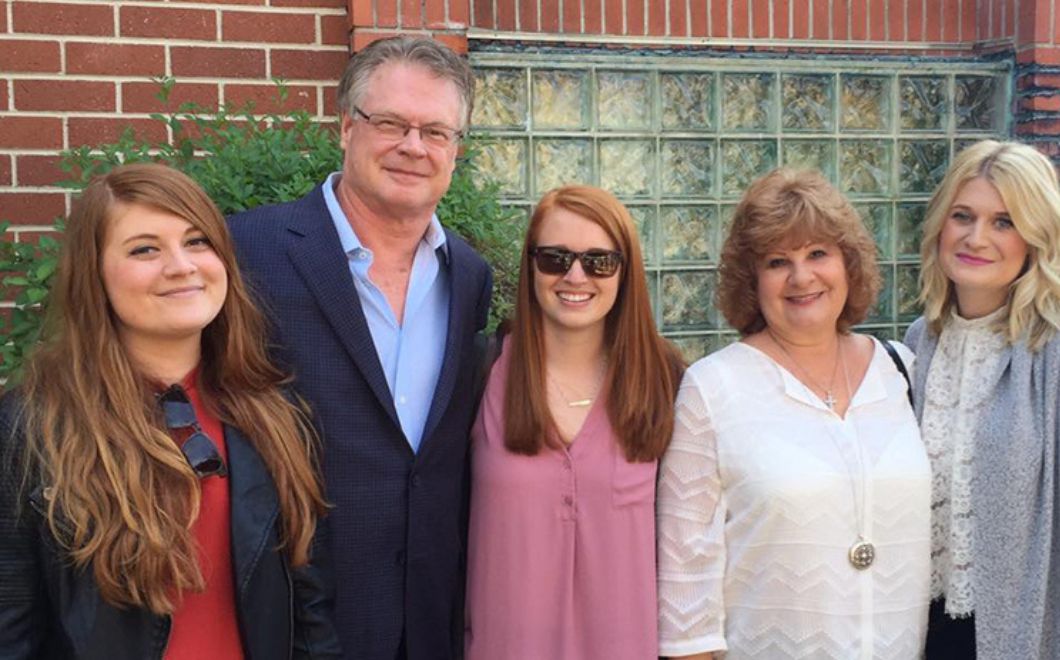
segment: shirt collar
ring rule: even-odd
[[[333,172],[328,176],[323,185],[324,200],[339,237],[342,248],[345,254],[350,255],[357,250],[364,249],[361,241],[352,227],[335,194],[335,186],[341,176],[341,172]],[[431,219],[422,239],[431,249],[442,254],[447,264],[449,260],[449,248],[444,230],[436,214],[432,214]]]

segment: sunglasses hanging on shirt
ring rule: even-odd
[[[185,391],[180,385],[175,384],[157,396],[165,419],[166,428],[170,430],[191,429],[191,433],[181,445],[181,451],[197,476],[201,478],[216,476],[223,477],[227,476],[227,468],[215,444],[200,427],[194,408]]]

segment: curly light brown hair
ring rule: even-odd
[[[837,329],[842,333],[864,320],[881,287],[881,278],[877,267],[875,243],[856,211],[845,197],[817,171],[779,168],[754,181],[745,193],[734,213],[730,229],[721,254],[716,304],[730,325],[745,336],[761,331],[767,326],[757,296],[757,263],[765,255],[781,246],[798,246],[813,242],[835,243],[842,253],[848,281],[848,297],[837,322]]]

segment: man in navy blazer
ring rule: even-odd
[[[488,266],[463,240],[443,229],[433,211],[449,186],[460,141],[469,121],[475,80],[466,61],[438,43],[424,38],[399,37],[375,42],[351,58],[339,87],[344,167],[305,197],[295,202],[251,210],[230,219],[241,265],[273,322],[276,360],[294,373],[296,390],[312,405],[323,441],[322,465],[331,512],[329,520],[336,593],[336,622],[346,657],[367,660],[453,658],[463,654],[464,518],[468,437],[476,406],[474,334],[485,326],[492,284]]]

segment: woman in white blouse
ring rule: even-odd
[[[752,183],[736,210],[719,268],[718,306],[743,339],[695,363],[685,374],[677,399],[674,437],[661,465],[658,498],[658,554],[661,656],[709,658],[717,651],[730,660],[784,658],[917,658],[922,651],[928,610],[930,473],[898,363],[911,364],[911,354],[898,344],[899,357],[875,339],[849,331],[873,306],[880,284],[873,241],[849,203],[819,173],[779,169]]]
[[[1060,498],[1058,494],[1060,425],[1060,189],[1053,164],[1031,146],[985,140],[966,149],[955,160],[927,208],[922,246],[922,316],[909,330],[906,340],[917,356],[914,380],[916,407],[933,472],[932,507],[932,603],[926,657],[963,659],[1060,658]]]

